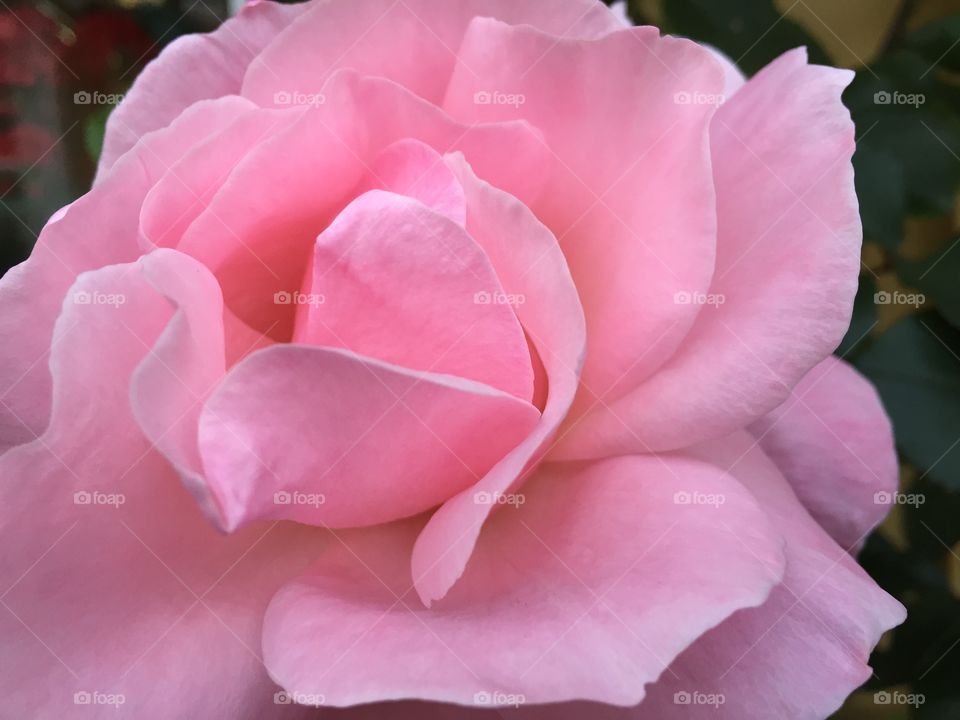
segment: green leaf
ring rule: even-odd
[[[856,188],[865,238],[874,242],[893,252],[897,250],[903,239],[906,196],[906,191],[901,164],[896,156],[877,147],[863,144],[857,151],[853,159],[856,181]]]
[[[785,51],[801,46],[807,46],[811,62],[829,65],[829,59],[813,38],[805,30],[788,18],[782,17],[769,0],[727,0],[720,2],[713,0],[671,0],[664,3],[665,30],[672,34],[686,36],[714,46],[732,58],[747,75],[753,74]]]
[[[898,265],[898,270],[905,283],[918,289],[935,302],[941,314],[955,326],[960,327],[960,237],[951,243],[942,251],[922,261],[901,261]]]
[[[860,177],[858,187],[889,182],[905,185],[909,211],[945,213],[952,212],[955,193],[960,181],[960,122],[952,109],[944,87],[937,82],[934,73],[925,74],[931,65],[916,53],[901,51],[886,57],[868,70],[859,71],[844,95],[844,101],[850,109],[857,128],[859,153],[885,154],[895,159],[901,168],[899,172],[873,159],[873,167],[861,168],[863,173],[872,172],[876,177]],[[876,201],[871,197],[868,212],[876,212]],[[878,217],[870,222],[873,232],[883,217]]]
[[[85,119],[83,124],[85,146],[90,157],[95,162],[99,159],[104,140],[106,121],[114,106],[106,106],[99,109]]]
[[[879,338],[856,359],[856,366],[877,385],[885,406],[893,421],[898,444],[907,460],[934,481],[953,489],[960,489],[960,356],[960,332],[934,313],[925,313],[904,318]]]
[[[942,68],[953,72],[960,71],[960,15],[952,15],[929,23],[911,35],[907,40],[907,45],[919,54],[932,67]]]

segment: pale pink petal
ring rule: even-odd
[[[97,183],[102,182],[109,169],[147,133],[167,126],[195,102],[239,94],[243,76],[250,62],[280,31],[308,9],[308,4],[288,5],[271,2],[259,2],[246,6],[236,17],[228,19],[212,33],[185,35],[169,43],[156,59],[139,74],[121,104],[109,115],[97,176]]]
[[[275,293],[300,291],[315,239],[354,195],[383,149],[404,138],[414,138],[442,152],[459,149],[482,164],[507,185],[529,186],[536,183],[540,147],[530,129],[518,123],[469,126],[459,124],[389,81],[367,81],[343,71],[330,85],[326,103],[306,109],[295,122],[257,145],[236,166],[184,234],[178,248],[209,266],[220,281],[227,307],[245,324],[280,341],[292,337],[294,315],[292,306],[274,304]]]
[[[139,256],[138,223],[140,207],[147,192],[177,159],[215,128],[224,126],[252,105],[239,97],[197,104],[166,129],[144,136],[127,158],[100,185],[56,214],[42,231],[30,258],[7,273],[0,282],[0,333],[5,338],[0,356],[0,451],[35,438],[47,425],[50,409],[50,377],[48,359],[54,322],[60,312],[66,291],[79,273],[116,263],[133,261]]]
[[[408,197],[374,189],[356,198],[317,239],[304,293],[280,298],[298,303],[293,342],[340,348],[410,369],[456,376],[488,385],[529,402],[533,395],[533,369],[525,336],[508,297],[484,251],[459,224]]]
[[[809,516],[771,460],[764,455],[750,435],[742,433],[701,448],[698,453],[737,477],[765,508],[787,541],[787,573],[764,606],[738,613],[699,640],[671,666],[672,673],[662,675],[636,717],[653,720],[716,718],[735,720],[747,717],[816,720],[830,716],[848,695],[869,678],[868,656],[884,631],[902,622],[906,614],[901,604],[887,594]],[[708,704],[681,704],[675,701],[675,693],[723,694],[724,702],[717,708]],[[729,526],[746,545],[753,547],[742,526]]]
[[[686,459],[633,456],[582,466],[545,465],[519,496],[501,496],[503,507],[491,517],[463,578],[443,600],[426,610],[416,599],[404,561],[421,522],[413,521],[339,535],[311,569],[279,592],[266,613],[264,632],[264,657],[272,676],[290,692],[324,695],[327,704],[336,706],[410,697],[471,705],[482,700],[480,693],[520,694],[531,704],[585,698],[629,706],[643,699],[645,689],[690,642],[737,610],[762,603],[779,578],[783,560],[780,536],[744,490],[705,464]],[[684,504],[676,499],[682,493],[723,497],[722,505]],[[731,526],[748,539],[746,545],[729,530]],[[476,502],[490,502],[490,496],[478,494]]]
[[[434,103],[441,100],[456,58],[457,50],[469,22],[475,16],[497,17],[511,24],[531,25],[553,35],[575,38],[598,37],[621,27],[614,15],[597,0],[570,0],[560,3],[549,0],[461,0],[440,4],[433,0],[329,0],[317,4],[280,34],[250,65],[243,83],[243,94],[264,106],[289,103],[299,96],[312,96],[320,92],[331,75],[341,68],[352,68],[365,75],[383,77],[397,82]]]
[[[302,113],[295,110],[281,111],[269,111],[251,106],[249,110],[238,115],[234,121],[217,132],[212,132],[170,167],[152,188],[144,200],[141,212],[140,226],[141,242],[145,252],[157,247],[176,247],[191,224],[203,211],[240,161],[255,147],[297,120]]]
[[[414,198],[463,227],[466,221],[466,209],[463,190],[437,151],[422,142],[410,139],[403,139],[384,149],[372,164],[365,189],[379,188]]]
[[[465,37],[443,107],[463,122],[524,119],[540,130],[551,153],[547,189],[535,196],[518,196],[558,235],[585,308],[590,346],[578,408],[586,409],[599,398],[619,394],[633,386],[668,358],[695,320],[697,308],[674,302],[678,291],[706,291],[713,271],[716,217],[707,127],[722,89],[722,72],[708,51],[690,41],[663,37],[653,28],[622,29],[592,42],[553,38],[527,27],[511,27],[491,19],[475,19]]]
[[[573,402],[585,350],[585,333],[582,310],[563,255],[553,234],[517,199],[478,179],[462,156],[452,156],[447,160],[465,191],[468,210],[467,229],[484,250],[495,268],[506,292],[524,302],[516,304],[516,312],[530,340],[535,368],[539,370],[539,398],[545,395],[541,420],[531,434],[473,487],[450,499],[434,514],[416,542],[412,562],[417,592],[426,605],[442,597],[461,575],[491,507],[473,502],[475,491],[497,496],[521,485],[526,476],[524,470],[540,456]]]
[[[479,383],[449,376],[409,370],[342,350],[298,345],[276,345],[252,354],[231,370],[205,405],[200,420],[199,445],[207,482],[219,505],[222,525],[229,531],[258,518],[291,519],[305,523],[337,527],[376,524],[425,511],[472,484],[528,434],[539,418],[539,412],[530,404]]]
[[[260,621],[267,600],[281,583],[302,570],[316,550],[315,533],[301,526],[256,527],[229,537],[219,534],[206,521],[165,460],[153,451],[129,412],[129,379],[174,314],[169,302],[143,278],[141,268],[130,263],[83,274],[67,295],[84,293],[99,300],[88,303],[67,302],[58,321],[50,364],[53,376],[53,411],[49,426],[38,440],[12,449],[0,458],[0,532],[3,544],[0,565],[5,590],[0,616],[0,693],[9,717],[158,717],[268,718],[301,716],[273,703],[274,689],[259,658]],[[97,693],[100,700],[85,707],[77,693]],[[123,705],[100,704],[109,696],[123,695]]]
[[[215,279],[203,265],[185,255],[171,250],[160,249],[142,258],[140,264],[144,280],[178,309],[131,378],[132,411],[143,433],[176,468],[191,494],[210,519],[218,520],[218,511],[202,477],[203,469],[198,446],[198,424],[203,403],[225,373],[225,333],[222,297]]]
[[[711,133],[719,213],[718,265],[709,293],[698,297],[689,291],[682,299],[700,309],[698,321],[674,357],[645,383],[622,398],[598,408],[567,436],[560,457],[598,457],[614,453],[675,448],[740,429],[778,406],[807,372],[836,349],[848,326],[858,277],[861,230],[850,159],[854,149],[854,127],[840,97],[853,75],[850,71],[807,65],[803,49],[789,52],[758,74],[719,110],[712,123]]]
[[[759,440],[762,448],[775,462],[809,512],[840,545],[849,551],[858,550],[866,536],[886,515],[898,486],[898,463],[890,421],[873,386],[848,364],[832,356],[812,369],[801,381],[785,403],[752,425],[750,430]]]

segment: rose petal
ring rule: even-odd
[[[258,518],[285,519],[336,527],[376,524],[419,513],[468,486],[529,433],[540,415],[532,405],[477,382],[426,372],[413,371],[338,349],[291,345],[277,345],[255,353],[233,368],[204,406],[200,421],[200,453],[211,492],[217,499],[225,529],[230,530]]]
[[[74,717],[89,709],[96,716],[156,717],[159,708],[170,716],[276,717],[281,709],[272,703],[273,687],[259,659],[260,622],[265,602],[279,584],[302,569],[315,550],[314,533],[302,527],[254,527],[230,537],[221,536],[204,519],[163,458],[153,451],[130,415],[128,393],[129,378],[174,314],[169,302],[144,279],[141,265],[118,265],[83,274],[71,290],[114,302],[67,303],[58,321],[50,364],[53,376],[53,412],[49,426],[39,439],[11,450],[0,458],[0,527],[4,550],[0,555],[0,576],[5,579],[0,621],[0,663],[5,667],[0,680],[5,712],[14,717]],[[96,706],[84,707],[84,693],[100,693]],[[106,703],[108,695],[124,697],[120,707]]]
[[[133,151],[97,187],[56,214],[44,228],[29,259],[9,272],[0,280],[0,302],[5,310],[0,316],[0,331],[5,339],[0,358],[0,450],[36,438],[47,425],[50,409],[50,374],[47,363],[53,329],[66,293],[79,273],[118,263],[134,261],[141,253],[137,240],[138,217],[144,196],[164,172],[207,133],[223,126],[251,107],[249,102],[239,98],[226,98],[193,106],[168,128],[144,136]],[[81,242],[77,239],[88,236],[95,229],[95,240]]]
[[[848,554],[833,541],[805,511],[780,473],[746,432],[699,448],[699,455],[735,475],[752,492],[787,540],[787,571],[783,581],[763,606],[738,613],[714,630],[706,634],[671,666],[672,673],[664,674],[640,709],[639,717],[664,719],[768,717],[813,720],[830,716],[851,692],[869,678],[868,656],[884,631],[904,621],[905,609],[876,585]],[[723,694],[723,705],[677,703],[675,693]],[[730,526],[739,537],[743,526]],[[741,536],[745,546],[753,541]]]
[[[711,127],[715,177],[718,191],[719,229],[717,268],[709,294],[698,299],[688,292],[684,300],[704,303],[696,324],[675,356],[653,376],[626,396],[598,408],[568,435],[558,457],[599,457],[614,453],[677,448],[740,429],[780,405],[800,379],[837,347],[848,326],[857,285],[861,229],[850,160],[854,147],[854,128],[840,95],[852,76],[850,71],[807,65],[803,49],[788,52],[757,75],[717,112]]]
[[[525,301],[515,308],[543,369],[541,385],[547,385],[542,417],[533,432],[474,487],[448,500],[431,518],[415,545],[412,564],[418,594],[426,605],[444,596],[463,571],[491,507],[472,502],[475,491],[497,496],[523,484],[527,465],[539,457],[573,402],[585,350],[585,333],[582,310],[563,255],[553,234],[516,198],[478,179],[462,156],[452,156],[447,160],[464,190],[468,206],[467,230],[491,259],[506,292]]]
[[[441,100],[465,29],[472,18],[479,15],[499,18],[509,23],[531,25],[553,35],[575,38],[599,37],[620,27],[616,18],[597,0],[568,0],[558,3],[547,0],[463,0],[438,6],[434,0],[332,0],[312,6],[304,16],[292,23],[248,66],[242,93],[264,107],[287,103],[299,96],[314,95],[322,91],[327,80],[339,69],[352,68],[365,75],[382,77],[395,81],[433,103]]]
[[[483,383],[529,402],[533,394],[533,369],[524,333],[487,255],[459,224],[407,197],[375,189],[357,197],[317,239],[304,302],[299,305],[293,342],[341,348],[406,368],[461,377]]]
[[[237,94],[245,71],[249,63],[280,31],[308,9],[309,4],[288,5],[271,2],[247,4],[236,17],[227,19],[213,33],[185,35],[168,44],[156,59],[139,74],[124,99],[108,119],[97,175],[97,183],[102,182],[107,173],[120,157],[136,145],[142,135],[169,125],[184,111],[199,101]]]
[[[377,188],[414,198],[463,227],[466,221],[466,209],[463,190],[439,153],[424,143],[411,139],[402,139],[384,149],[372,164],[365,190]]]
[[[340,73],[329,86],[325,103],[306,109],[293,124],[267,138],[242,159],[183,236],[177,248],[206,264],[220,280],[226,304],[245,324],[278,340],[287,340],[293,335],[293,307],[274,304],[274,293],[299,291],[315,239],[352,197],[382,150],[399,140],[412,137],[442,152],[461,149],[470,157],[483,157],[487,166],[500,169],[499,176],[517,178],[516,184],[528,186],[536,181],[535,166],[541,155],[527,148],[537,144],[530,129],[518,124],[460,125],[392,83],[360,80],[354,73]]]
[[[886,516],[898,484],[898,463],[890,421],[873,386],[848,364],[831,356],[804,377],[784,404],[751,426],[763,449],[774,461],[808,511],[841,546],[849,551],[859,550],[866,535]]]
[[[577,404],[585,408],[608,393],[618,394],[635,385],[670,355],[694,321],[697,308],[673,302],[678,291],[707,290],[713,269],[716,228],[715,204],[707,130],[715,104],[677,101],[684,94],[720,95],[723,75],[710,53],[690,41],[658,36],[654,28],[622,29],[592,42],[553,38],[526,27],[511,27],[484,17],[470,23],[443,107],[464,122],[525,119],[541,131],[551,154],[547,189],[535,197],[518,196],[558,235],[577,285],[587,319],[590,351],[583,374],[584,393]],[[617,138],[610,142],[585,142],[585,138]]]
[[[518,694],[532,703],[588,698],[629,706],[643,699],[644,685],[654,680],[680,650],[736,610],[762,603],[783,564],[780,538],[747,493],[704,464],[688,460],[634,456],[581,467],[544,466],[526,487],[518,508],[504,508],[492,516],[463,578],[446,598],[428,610],[417,604],[403,560],[421,523],[414,521],[341,535],[311,569],[276,595],[266,615],[264,634],[265,661],[273,676],[290,692],[321,694],[334,706],[408,697],[469,704],[484,701],[480,693]],[[678,491],[723,495],[722,506],[677,504]],[[730,525],[749,536],[749,548],[732,534]]]

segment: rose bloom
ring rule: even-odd
[[[831,353],[846,332],[857,282],[861,233],[851,165],[855,131],[840,96],[852,73],[808,64],[803,50],[790,51],[748,81],[713,50],[645,28],[629,28],[595,0],[330,0],[294,6],[254,3],[210,35],[178,38],[145,70],[111,118],[94,189],[51,218],[30,259],[2,280],[2,700],[4,717],[271,718],[331,718],[823,718],[870,676],[869,650],[904,613],[852,557],[889,507],[897,472],[890,426],[871,386]]]

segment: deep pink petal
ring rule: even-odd
[[[437,151],[422,142],[411,139],[402,139],[384,149],[372,164],[365,189],[377,188],[414,198],[463,227],[466,221],[466,208],[463,190]]]
[[[759,440],[762,448],[774,461],[808,511],[841,546],[849,551],[858,550],[866,536],[886,515],[898,486],[898,463],[890,421],[873,386],[848,364],[831,356],[804,377],[784,404],[751,426],[750,430]]]
[[[512,306],[525,298],[509,300],[485,252],[460,225],[411,198],[374,189],[355,199],[317,239],[304,293],[280,298],[298,303],[294,342],[340,348],[410,369],[450,375],[478,381],[530,402],[533,394],[533,370],[525,336]]]
[[[688,293],[683,300],[700,306],[698,321],[674,357],[646,382],[625,396],[596,409],[568,435],[560,457],[598,457],[613,453],[675,448],[740,429],[780,405],[803,376],[837,347],[848,326],[858,277],[861,230],[850,159],[854,149],[854,128],[840,95],[852,77],[851,71],[807,65],[803,49],[789,52],[763,70],[721,107],[710,125],[719,212],[718,266],[709,293],[699,299]]]
[[[530,404],[480,383],[444,375],[409,370],[342,350],[298,345],[277,345],[255,353],[233,368],[204,406],[200,421],[200,453],[210,490],[216,496],[225,529],[232,530],[257,518],[292,519],[304,523],[340,527],[380,523],[420,513],[472,484],[528,434],[539,418],[539,412]]]
[[[265,660],[273,676],[290,692],[320,694],[333,706],[409,697],[472,705],[480,693],[520,694],[531,704],[586,697],[626,706],[640,701],[645,689],[688,644],[736,610],[762,603],[782,570],[781,539],[749,495],[716,470],[696,461],[637,456],[609,460],[585,467],[545,465],[514,499],[520,507],[504,506],[490,518],[464,576],[447,596],[427,610],[417,602],[404,561],[421,523],[414,521],[340,535],[311,569],[277,594],[266,614],[264,633]],[[722,505],[677,503],[677,493],[724,497]],[[728,529],[732,526],[748,538],[746,545]]]

